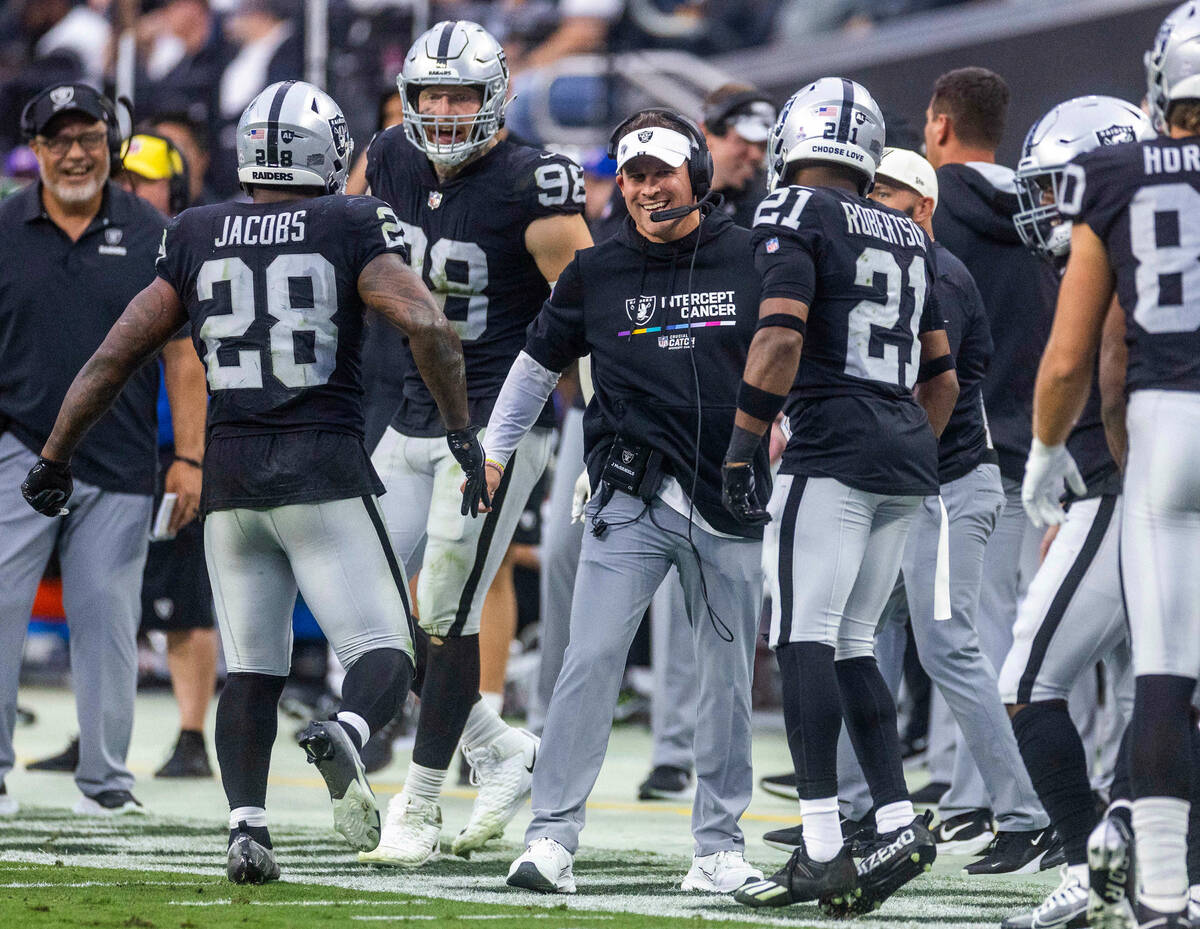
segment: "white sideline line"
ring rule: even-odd
[[[515,913],[513,914],[469,914],[446,917],[453,920],[511,920],[564,918],[562,913],[546,914],[537,914]],[[418,916],[406,915],[393,916],[383,915],[352,915],[349,919],[359,921],[411,920],[415,919],[430,920],[438,917],[423,915]],[[571,920],[577,919],[594,921],[613,920],[614,916],[581,914],[572,912],[568,915]]]
[[[361,899],[359,900],[312,900],[290,901],[246,901],[238,905],[267,907],[286,906],[322,906],[326,907],[345,906],[398,906],[397,900],[383,900]],[[232,899],[216,899],[207,901],[176,900],[168,901],[167,905],[201,907],[228,905],[232,903]],[[404,905],[426,905],[427,900],[406,901]]]
[[[136,885],[161,886],[178,886],[180,881],[142,881],[95,881],[73,882],[14,882],[0,883],[0,888],[9,889],[34,888],[51,888],[55,887],[70,888],[111,887],[127,887]]]

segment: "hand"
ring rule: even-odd
[[[1022,502],[1029,517],[1037,528],[1060,524],[1066,516],[1059,502],[1063,492],[1063,481],[1077,496],[1086,493],[1086,485],[1073,459],[1064,445],[1048,446],[1034,437],[1027,461],[1022,489]]]
[[[1060,526],[1056,524],[1048,527],[1040,543],[1039,550],[1039,564],[1043,563],[1050,548],[1059,531]]]
[[[41,514],[50,517],[63,516],[69,513],[65,506],[73,491],[73,482],[69,463],[54,461],[40,456],[38,461],[30,470],[21,487],[22,494],[28,503]]]
[[[481,512],[490,512],[491,499],[484,461],[484,452],[474,431],[470,427],[448,433],[446,438],[449,448],[463,471],[465,479],[460,488],[463,495],[460,514],[475,517]]]
[[[202,483],[202,470],[194,465],[181,460],[175,460],[167,470],[164,480],[164,492],[175,493],[177,498],[168,526],[168,533],[173,536],[197,515]]]
[[[726,461],[722,467],[722,501],[725,508],[741,523],[751,526],[762,526],[770,522],[771,518],[768,512],[757,500],[754,482],[754,472],[752,463]]]
[[[584,522],[585,508],[591,497],[592,493],[588,472],[585,468],[575,483],[571,511],[571,522]]]

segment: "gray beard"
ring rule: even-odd
[[[96,196],[104,182],[104,178],[93,178],[88,184],[83,186],[52,183],[43,181],[44,185],[61,203],[74,205],[87,202]]]

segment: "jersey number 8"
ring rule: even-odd
[[[227,284],[230,312],[206,316],[198,334],[204,343],[208,383],[211,390],[263,388],[263,353],[269,354],[271,375],[290,390],[326,384],[335,367],[338,333],[332,318],[337,310],[336,272],[331,262],[319,253],[278,255],[265,269],[266,315],[274,319],[268,330],[267,345],[238,349],[236,364],[222,363],[218,355],[223,340],[244,339],[258,316],[253,270],[239,257],[207,260],[201,267],[196,284],[199,301],[216,300],[215,284]]]

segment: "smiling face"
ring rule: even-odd
[[[652,241],[671,241],[687,234],[698,225],[700,215],[696,211],[678,219],[655,222],[649,216],[653,212],[691,205],[695,202],[686,162],[674,168],[659,159],[647,155],[631,159],[618,173],[617,180],[628,210],[641,234]]]
[[[98,195],[109,174],[109,160],[107,130],[103,121],[95,120],[83,113],[68,112],[50,121],[43,132],[33,140],[32,148],[38,160],[42,183],[47,192],[65,205],[75,205],[88,202]]]
[[[482,91],[476,87],[460,85],[431,85],[420,88],[417,99],[417,110],[422,116],[434,116],[436,121],[424,128],[428,143],[443,145],[467,141],[472,125],[471,119],[436,119],[440,117],[472,117],[479,113],[483,100]]]

